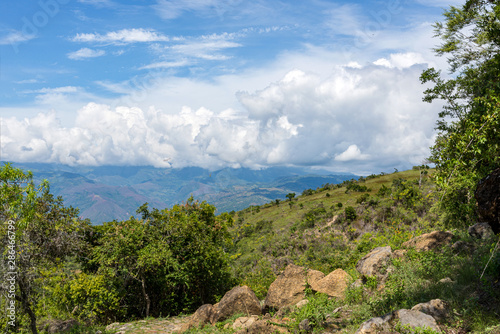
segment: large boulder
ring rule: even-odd
[[[491,227],[488,223],[478,223],[469,227],[468,230],[469,235],[474,238],[486,240],[494,236],[494,233]]]
[[[451,243],[453,236],[452,232],[444,231],[434,231],[430,233],[423,234],[408,241],[402,244],[405,247],[414,247],[418,251],[423,251],[436,250],[441,248],[445,245]]]
[[[280,309],[281,307],[294,305],[305,297],[306,277],[306,269],[303,267],[297,266],[293,264],[289,264],[285,269],[270,286],[265,301],[264,307],[266,310],[271,309]]]
[[[479,217],[481,221],[489,223],[494,233],[498,234],[500,231],[500,168],[497,168],[490,174],[479,182],[475,191],[475,195]]]
[[[47,333],[63,333],[70,332],[71,330],[79,325],[78,321],[74,320],[75,319],[72,319],[68,320],[55,320],[48,324],[47,329]]]
[[[390,245],[385,247],[378,247],[374,249],[360,260],[358,262],[356,265],[356,269],[362,274],[366,276],[383,276],[382,270],[386,268],[388,265],[392,255],[392,251]]]
[[[337,269],[325,276],[323,273],[315,270],[308,270],[307,277],[308,283],[313,291],[327,294],[328,296],[343,299],[345,298],[345,292],[347,288],[350,277],[349,274],[342,269]]]
[[[247,286],[238,286],[227,292],[219,303],[215,304],[211,313],[210,322],[213,324],[217,322],[222,321],[235,314],[239,313],[243,313],[248,316],[255,315],[261,315],[262,312],[260,303],[254,292]]]
[[[196,310],[194,314],[189,317],[188,321],[181,325],[180,329],[177,332],[182,333],[193,327],[199,327],[209,323],[212,316],[213,310],[213,305],[209,304],[204,304]]]

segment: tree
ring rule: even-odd
[[[433,86],[425,90],[424,101],[431,102],[437,99],[444,100],[445,104],[440,114],[437,124],[438,136],[434,145],[431,149],[431,160],[436,166],[435,180],[442,191],[441,198],[441,205],[446,214],[445,218],[446,222],[462,226],[475,217],[475,203],[473,195],[478,181],[500,165],[500,121],[498,116],[500,108],[500,26],[499,22],[500,12],[500,3],[492,0],[468,0],[461,8],[451,7],[444,13],[445,22],[435,24],[436,35],[444,42],[434,51],[439,55],[447,55],[452,79],[443,79],[440,72],[431,67],[422,73],[421,78],[422,83],[433,83]]]
[[[64,207],[62,197],[55,198],[50,194],[48,182],[44,181],[36,187],[31,172],[24,172],[8,163],[0,168],[0,219],[2,223],[0,227],[0,242],[3,259],[10,259],[8,266],[3,266],[1,275],[4,279],[0,288],[1,293],[8,296],[0,302],[10,302],[12,296],[21,305],[20,313],[28,316],[32,333],[37,333],[37,320],[35,306],[41,294],[41,286],[43,282],[43,271],[47,268],[53,268],[62,262],[66,256],[76,253],[82,247],[82,239],[84,232],[88,227],[88,222],[78,218],[78,210],[71,207]],[[7,274],[15,282],[15,293],[5,284],[5,278]],[[15,275],[8,274],[15,271]]]
[[[289,193],[285,196],[289,199],[290,203],[294,198],[296,194],[294,193]]]
[[[215,207],[204,202],[199,203],[190,198],[184,205],[175,205],[172,209],[150,210],[146,204],[140,207],[136,212],[142,215],[142,219],[133,218],[122,222],[112,222],[105,224],[105,231],[93,251],[94,264],[98,267],[97,274],[102,275],[115,282],[115,286],[121,288],[123,307],[127,309],[127,317],[173,314],[186,311],[191,311],[203,304],[216,302],[216,296],[222,296],[233,284],[225,251],[232,242],[227,228],[234,222],[228,213],[215,216]]]

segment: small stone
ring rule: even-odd
[[[299,329],[305,331],[309,332],[313,329],[308,319],[303,319],[299,324]]]

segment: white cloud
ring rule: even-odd
[[[104,35],[99,34],[95,33],[81,33],[72,38],[72,41],[76,42],[99,43],[104,43],[123,44],[145,42],[165,42],[170,40],[168,37],[151,29],[123,29],[118,31],[109,32]]]
[[[83,59],[99,57],[105,55],[105,51],[103,50],[95,50],[87,48],[83,48],[76,51],[67,54],[69,59],[77,60],[81,60]]]
[[[335,156],[334,160],[345,162],[343,161],[360,160],[364,160],[368,159],[369,155],[365,154],[362,154],[359,148],[355,145],[350,145],[345,151]]]
[[[242,166],[253,167],[284,164],[322,166],[341,171],[368,173],[403,168],[420,163],[429,153],[428,148],[434,141],[434,123],[439,106],[421,103],[422,89],[418,77],[424,66],[418,65],[398,69],[372,65],[354,67],[336,66],[327,74],[316,75],[309,71],[293,70],[285,74],[282,78],[258,90],[239,92],[235,103],[227,98],[228,87],[236,88],[230,76],[219,78],[215,85],[178,78],[158,78],[138,94],[131,92],[131,83],[113,89],[130,94],[111,107],[105,104],[90,103],[81,108],[74,123],[68,126],[58,122],[55,114],[43,114],[20,121],[14,118],[2,118],[2,153],[5,160],[57,162],[73,164],[130,164],[179,167],[191,165],[213,168],[225,166]],[[42,90],[46,94],[78,94],[79,88],[62,87]],[[188,92],[192,97],[186,107],[186,100],[179,96],[179,92]],[[214,101],[213,96],[220,97],[214,105],[209,106],[202,101]],[[249,76],[249,88],[255,84]],[[142,99],[145,103],[135,103]]]
[[[24,34],[23,32],[19,31],[13,31],[3,37],[0,37],[0,45],[7,45],[11,44],[12,45],[24,42],[26,42],[35,38],[37,36],[34,34]]]

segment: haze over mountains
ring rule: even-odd
[[[147,166],[104,166],[94,167],[82,166],[74,167],[58,164],[24,163],[14,163],[15,167],[32,171],[37,182],[47,178],[54,195],[63,197],[65,204],[80,208],[80,216],[90,219],[95,225],[107,221],[127,219],[136,213],[137,208],[147,202],[151,207],[162,209],[184,201],[192,195],[195,199],[206,200],[217,207],[218,212],[244,209],[251,205],[260,205],[276,199],[285,199],[288,193],[293,192],[299,194],[304,190],[310,188],[314,189],[326,183],[335,184],[358,176],[348,173],[336,173],[308,168],[288,167],[275,167],[259,170],[244,168],[235,169],[227,168],[216,171],[195,167],[172,169],[158,168]]]

